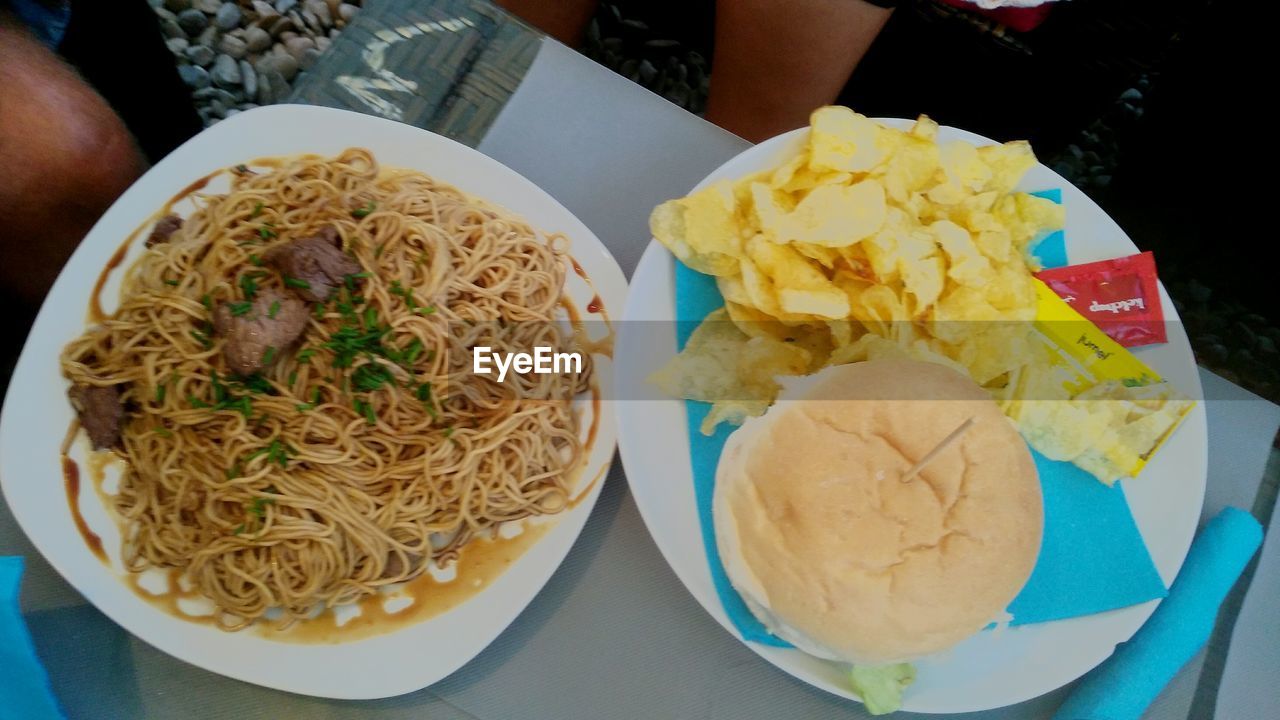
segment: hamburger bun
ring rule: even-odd
[[[754,614],[775,634],[815,656],[869,665],[906,661],[949,648],[998,619],[1026,582],[1037,560],[1043,527],[1042,501],[1036,468],[1026,444],[989,394],[961,373],[942,365],[893,359],[832,367],[811,378],[803,392],[787,393],[765,416],[749,420],[730,437],[719,460],[713,506],[717,544],[728,576]],[[966,429],[910,479],[903,476],[945,438],[967,423]]]

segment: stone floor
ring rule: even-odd
[[[180,76],[192,92],[192,99],[206,127],[243,110],[286,100],[298,75],[313,66],[360,8],[364,0],[239,0],[149,0],[157,15],[166,42],[177,63]]]

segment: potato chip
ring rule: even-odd
[[[766,183],[754,182],[749,184],[752,211],[751,216],[753,221],[766,237],[776,242],[787,242],[776,236],[783,223],[783,218],[791,214],[795,209],[795,203],[789,194],[776,190]]]
[[[724,399],[771,399],[774,388],[754,386],[749,379],[738,374],[738,361],[745,346],[751,339],[731,322],[726,311],[722,309],[709,314],[691,335],[684,349],[668,363],[650,376],[649,380],[668,394],[683,398],[711,402]]]
[[[992,169],[985,164],[978,148],[966,141],[956,140],[939,144],[939,163],[949,182],[972,193],[980,192],[986,187],[993,175]]]
[[[833,348],[839,348],[850,345],[859,337],[865,334],[865,330],[859,325],[855,335],[855,328],[853,323],[846,319],[839,320],[828,320],[827,324],[831,337]]]
[[[940,159],[938,147],[932,140],[896,130],[886,129],[882,133],[889,139],[890,153],[884,161],[871,175],[881,179],[888,197],[897,203],[907,203],[913,193],[923,190],[938,172]]]
[[[845,172],[814,171],[806,167],[799,169],[790,180],[779,188],[783,191],[792,195],[802,195],[817,187],[827,185],[846,185],[852,181],[852,174]]]
[[[780,320],[783,314],[778,302],[776,292],[773,281],[749,258],[743,258],[740,263],[742,286],[746,291],[749,302],[742,303]]]
[[[835,287],[829,288],[783,288],[778,291],[779,304],[786,313],[812,315],[822,318],[843,318],[848,316],[849,306],[847,297]]]
[[[844,247],[855,243],[878,231],[884,223],[886,214],[884,187],[874,180],[865,180],[852,185],[823,185],[815,188],[796,204],[794,211],[781,217],[774,234],[779,242],[800,242],[831,247]]]
[[[945,365],[963,373],[967,371],[963,366],[936,352],[923,342],[904,344],[893,341],[875,334],[868,333],[851,344],[839,347],[831,353],[830,364],[834,365],[855,362],[888,359],[911,359]]]
[[[907,243],[902,239],[910,234],[910,225],[905,213],[896,208],[889,208],[886,225],[877,233],[858,245],[865,254],[875,279],[880,282],[893,282],[899,279],[899,268],[902,257],[900,242]]]
[[[900,263],[900,273],[905,292],[911,296],[912,302],[909,306],[909,317],[913,320],[924,315],[939,299],[946,282],[946,268],[943,259],[935,254],[923,258],[905,259]]]
[[[975,244],[984,255],[994,263],[998,265],[1004,265],[1010,262],[1013,257],[1013,243],[1008,231],[998,226],[987,229],[975,230]]]
[[[799,154],[784,163],[768,175],[768,184],[775,189],[784,189],[801,169],[808,167],[808,156],[807,151]]]
[[[729,276],[718,276],[716,280],[717,286],[723,298],[728,302],[752,307],[753,301],[747,289],[742,274]]]
[[[816,171],[839,171],[855,173],[866,172],[879,163],[886,153],[878,144],[879,124],[845,107],[829,106],[817,109],[810,117],[809,167]]]
[[[1031,245],[1031,241],[1046,232],[1060,229],[1065,221],[1065,211],[1062,206],[1050,200],[1023,193],[1015,193],[1001,198],[993,207],[992,214],[1008,231],[1015,248],[1025,253]]]
[[[691,335],[684,349],[668,363],[650,376],[649,380],[670,395],[707,402],[730,401],[756,401],[771,402],[780,387],[773,378],[777,376],[803,373],[809,369],[810,353],[802,347],[768,337],[751,337],[741,331],[730,318],[727,310],[721,309],[708,315]]]
[[[872,332],[883,337],[896,338],[901,331],[900,325],[909,324],[907,311],[900,293],[890,286],[877,284],[869,286],[854,298],[850,298],[850,316],[859,321]]]
[[[720,181],[681,201],[685,209],[684,215],[685,235],[686,242],[698,253],[704,255],[719,253],[733,257],[741,255],[741,233],[736,210],[737,204],[732,185],[729,181]]]
[[[767,336],[757,336],[750,339],[746,344],[739,358],[740,374],[757,384],[762,385],[772,382],[775,377],[782,375],[799,375],[809,372],[812,355],[806,347],[793,338],[780,340]]]
[[[843,318],[849,315],[848,300],[844,293],[806,258],[790,246],[769,242],[762,236],[758,236],[747,243],[748,257],[760,270],[771,278],[776,293],[778,307],[785,313],[811,315],[823,318]]]
[[[984,288],[986,301],[997,310],[1006,321],[1030,322],[1034,320],[1036,315],[1036,295],[1033,278],[1009,265],[1001,265],[995,272],[995,276]]]
[[[909,131],[912,136],[931,141],[935,141],[939,128],[938,124],[926,115],[920,115]]]
[[[947,276],[959,284],[977,288],[986,287],[996,276],[989,259],[980,252],[967,230],[948,220],[939,220],[928,227],[943,250],[948,260]]]
[[[830,247],[797,242],[790,244],[798,253],[816,262],[827,270],[834,270],[843,256],[839,249]]]
[[[727,422],[734,425],[740,425],[751,417],[757,417],[765,414],[772,401],[722,401],[713,403],[711,409],[700,424],[700,433],[709,436],[714,434],[715,428],[720,422]]]
[[[779,320],[748,305],[741,304],[731,300],[726,295],[725,309],[733,323],[745,334],[750,337],[767,337],[781,341],[793,335],[793,328]]]
[[[988,324],[1001,320],[1001,314],[986,298],[983,289],[951,284],[942,294],[930,313],[930,328],[934,335],[945,342],[953,344],[962,343],[973,331],[981,329],[981,324]]]
[[[731,240],[727,236],[736,227],[736,223],[729,221],[722,223],[720,242],[717,247],[698,247],[690,238],[687,207],[684,200],[673,200],[659,205],[650,215],[650,228],[654,237],[666,247],[682,262],[692,269],[709,275],[730,275],[738,272],[736,254],[733,243],[741,241],[735,236]],[[716,232],[705,226],[705,222],[699,222],[699,240],[705,240],[708,232]],[[706,218],[696,218],[701,221]]]
[[[1025,141],[1014,141],[998,145],[979,147],[977,151],[979,158],[991,171],[991,175],[984,188],[1002,195],[1013,191],[1027,171],[1036,165],[1036,159],[1029,143]]]

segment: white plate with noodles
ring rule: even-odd
[[[468,147],[407,125],[334,109],[277,105],[237,115],[198,135],[155,166],[114,204],[76,250],[44,303],[14,373],[0,420],[0,479],[13,514],[47,560],[94,605],[137,637],[184,661],[234,678],[302,694],[351,699],[387,697],[426,687],[464,665],[509,625],[545,584],[577,538],[595,502],[616,443],[612,417],[599,392],[612,383],[610,313],[625,302],[626,280],[601,242],[563,206],[522,176]],[[475,375],[472,347],[547,355],[541,373]]]
[[[736,638],[740,637],[717,596],[705,553],[690,463],[684,402],[667,395],[647,379],[676,355],[675,257],[655,239],[650,243],[633,276],[618,343],[617,395],[631,401],[616,403],[620,449],[632,493],[655,542],[686,588],[715,620]],[[1019,703],[1065,685],[1099,664],[1148,619],[1158,600],[1114,611],[981,633],[944,652],[917,662],[917,678],[904,694],[902,710],[926,713],[974,712]],[[1167,586],[1177,575],[1196,529],[1204,493],[1207,462],[1206,420],[1202,403],[1197,405],[1137,478],[1123,484],[1130,508],[1156,567]],[[1132,254],[1137,249],[1121,228],[1082,192],[1039,163],[1026,174],[1016,189],[1030,191],[1061,188],[1066,212],[1066,240],[1072,264]],[[1169,297],[1161,287],[1161,297],[1168,322],[1169,343],[1137,349],[1135,354],[1188,396],[1200,397],[1200,384],[1188,340]],[[818,688],[851,699],[858,699],[848,679],[848,665],[826,661],[795,649],[772,647],[743,641],[751,650],[782,670]],[[798,154],[808,139],[808,127],[773,138],[739,154],[710,174],[691,193],[720,180],[734,180],[781,165]],[[991,146],[995,141],[955,128],[941,127],[937,138]],[[906,130],[913,122],[892,119],[879,122]],[[633,332],[637,327],[662,327],[668,332]]]

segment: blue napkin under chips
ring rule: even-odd
[[[1041,550],[1031,578],[1009,608],[1014,626],[1098,613],[1164,597],[1167,592],[1132,517],[1120,483],[1109,488],[1071,463],[1052,461],[1032,450],[1042,484],[1045,524]],[[781,648],[791,645],[773,635],[751,613],[727,577],[715,542],[712,506],[716,467],[727,436],[736,428],[722,422],[711,437],[702,434],[699,427],[712,406],[706,402],[685,401],[691,465],[704,545],[716,591],[726,613],[744,639]],[[677,345],[682,350],[701,320],[724,304],[713,277],[701,274],[676,262]],[[1044,267],[1066,266],[1065,236],[1060,230],[1041,239],[1034,250]],[[1060,189],[1034,193],[1061,204]]]

